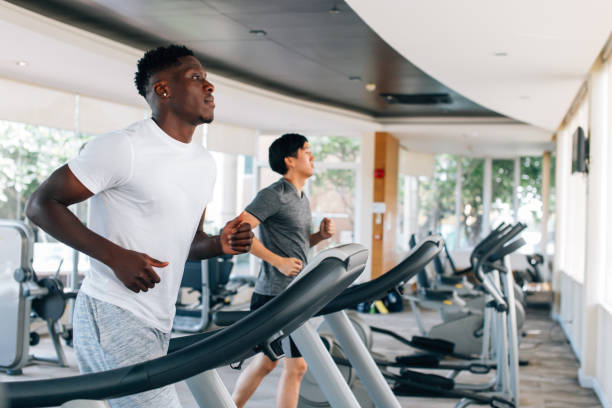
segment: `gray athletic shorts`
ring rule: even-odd
[[[111,304],[98,300],[80,292],[76,300],[73,319],[74,335],[74,344],[79,367],[81,373],[87,373],[104,371],[153,359],[167,354],[170,337],[170,333],[164,333],[156,329],[152,328],[128,311]],[[107,401],[114,408],[177,408],[181,407],[174,385]]]

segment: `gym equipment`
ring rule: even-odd
[[[352,325],[349,319],[335,321],[336,307],[340,308],[351,303],[356,304],[364,300],[373,298],[374,292],[367,294],[366,289],[370,284],[388,285],[387,287],[381,286],[377,295],[383,290],[390,290],[402,281],[410,279],[427,262],[427,258],[421,258],[425,263],[418,264],[415,258],[409,255],[407,259],[384,275],[386,280],[379,279],[348,289],[355,298],[348,301],[344,297],[344,293],[318,313],[335,312],[325,316],[325,330],[320,326],[319,331],[333,356],[335,361],[340,365],[347,381],[355,391],[363,395],[362,386],[352,373],[352,366],[357,372],[360,379],[372,371],[359,371],[360,358],[373,361],[366,347],[371,344],[371,336],[366,326]],[[426,395],[468,399],[478,403],[501,407],[511,407],[515,404],[503,395],[490,395],[477,393],[473,390],[465,389],[451,379],[433,375],[428,375],[408,370],[403,370],[400,376],[387,371],[386,367],[392,365],[398,367],[402,364],[382,362],[381,372],[387,380],[395,384],[393,390],[397,395],[404,395],[407,388],[413,391],[407,395]],[[300,407],[320,407],[329,406],[317,391],[314,383],[305,377],[300,398]],[[364,381],[363,385],[377,406],[395,406],[388,402],[384,404],[374,398],[380,390],[371,382]],[[368,401],[370,407],[375,405],[373,401]],[[376,366],[369,370],[379,370]],[[333,334],[327,332],[331,327]],[[360,336],[365,342],[357,340]],[[364,407],[365,402],[361,401]],[[348,359],[343,356],[348,355]]]
[[[458,292],[450,286],[440,287],[431,282],[424,267],[417,276],[419,287],[417,293],[410,295],[404,295],[410,302],[417,324],[422,335],[434,339],[446,340],[454,344],[454,352],[463,355],[471,355],[475,356],[481,354],[484,322],[483,311],[486,305],[485,294],[482,287],[473,286],[463,291],[464,295],[460,296]],[[475,271],[478,260],[490,246],[501,236],[511,230],[512,226],[503,224],[495,229],[474,248],[470,257],[470,267],[464,270]],[[434,326],[427,330],[422,321],[419,310],[419,306],[440,311],[443,322]],[[522,303],[518,302],[515,304],[518,328],[522,327],[525,320],[525,310]],[[515,297],[517,291],[521,293],[520,289],[515,286]]]
[[[180,288],[188,288],[190,292],[199,292],[198,302],[193,304],[184,304],[182,298],[180,290],[176,306],[176,313],[173,325],[173,330],[184,332],[202,332],[209,326],[213,312],[231,303],[231,297],[235,295],[244,287],[254,287],[256,278],[248,276],[239,276],[229,279],[233,266],[232,255],[223,255],[205,260],[190,260],[186,262]]]
[[[235,324],[223,329],[172,339],[168,355],[149,361],[108,371],[77,376],[45,380],[4,383],[9,407],[26,407],[54,406],[78,399],[95,400],[113,398],[151,390],[186,379],[189,387],[200,407],[235,407],[227,390],[216,373],[215,368],[245,359],[261,350],[276,358],[280,357],[279,341],[297,328],[334,298],[362,273],[367,259],[367,250],[360,245],[351,244],[321,252],[314,263],[306,268],[287,290]],[[97,402],[84,401],[71,407],[94,407]],[[356,400],[354,405],[337,405],[349,407],[358,407]]]
[[[65,311],[67,299],[76,297],[76,293],[64,291],[63,285],[57,276],[38,279],[32,267],[33,249],[33,232],[23,221],[7,220],[0,220],[0,310],[3,317],[0,321],[0,331],[4,334],[0,338],[0,369],[11,375],[20,375],[24,366],[32,362],[45,362],[67,366],[65,355],[60,340],[60,335],[68,341],[71,341],[71,329],[59,324],[59,320]],[[38,317],[45,321],[54,346],[56,357],[52,358],[29,355],[29,346],[38,343],[38,333],[30,332],[31,322]]]

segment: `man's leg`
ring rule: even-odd
[[[241,374],[239,377],[232,394],[232,398],[236,404],[238,408],[243,407],[258,387],[265,376],[271,372],[275,368],[279,361],[273,361],[262,353],[258,353]]]
[[[296,408],[298,404],[301,381],[307,370],[307,364],[302,356],[295,358],[284,358],[284,369],[280,381],[277,396],[277,408]]]
[[[149,360],[166,355],[170,337],[170,333],[163,333],[153,328],[149,327],[131,313],[114,305],[90,297],[80,292],[76,301],[73,321],[74,329],[74,344],[80,371],[86,373],[104,371]],[[177,408],[181,407],[174,385],[107,401],[114,408]]]

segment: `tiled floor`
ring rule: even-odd
[[[529,365],[520,369],[521,381],[521,407],[532,408],[602,407],[592,390],[580,388],[577,381],[578,362],[572,353],[563,333],[558,325],[550,320],[548,311],[529,309],[521,347],[521,358],[529,360]],[[60,368],[47,365],[35,365],[26,367],[22,376],[13,378],[0,373],[0,381],[36,379],[72,375],[77,374],[76,364],[72,350],[65,347],[70,368]],[[410,311],[405,312],[387,315],[359,315],[370,324],[390,328],[405,336],[418,333]],[[281,371],[279,367],[265,379],[247,406],[249,408],[270,408],[275,406],[275,393]],[[401,407],[425,407],[432,408],[453,407],[456,401],[450,399],[414,398],[400,397]],[[393,355],[411,352],[408,348],[385,336],[374,334],[374,350],[387,355]],[[218,371],[227,388],[231,391],[240,372],[229,368],[222,368]],[[197,406],[185,383],[181,382],[176,385],[184,407],[189,408]],[[51,355],[53,350],[49,339],[44,337],[40,344],[31,350],[42,355]],[[426,325],[437,322],[437,314],[427,311],[423,314]],[[462,382],[476,381],[483,382],[482,377],[462,375],[458,378]]]

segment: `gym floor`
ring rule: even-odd
[[[586,407],[593,408],[602,406],[593,391],[579,387],[577,377],[578,363],[559,325],[550,319],[548,310],[529,309],[521,347],[521,358],[529,360],[530,365],[520,368],[521,382],[521,408],[566,408]],[[10,381],[58,377],[78,374],[73,350],[64,346],[70,367],[62,368],[49,365],[34,365],[26,367],[22,376],[12,378],[0,372],[0,381]],[[411,313],[408,309],[404,312],[387,315],[360,315],[368,324],[390,328],[407,337],[418,333]],[[275,406],[275,393],[281,371],[279,367],[265,379],[247,406],[249,408],[269,408]],[[448,399],[414,398],[400,397],[402,407],[412,407],[445,408],[454,406],[456,400]],[[385,336],[374,334],[374,350],[387,355],[410,353],[410,349]],[[231,392],[240,372],[227,367],[217,370],[227,387]],[[198,407],[183,381],[176,386],[184,408]],[[53,355],[53,348],[49,336],[43,336],[39,345],[30,350],[42,356]],[[438,320],[437,312],[424,311],[422,315],[426,325],[435,324]],[[458,377],[461,382],[483,382],[482,376],[462,374]]]

